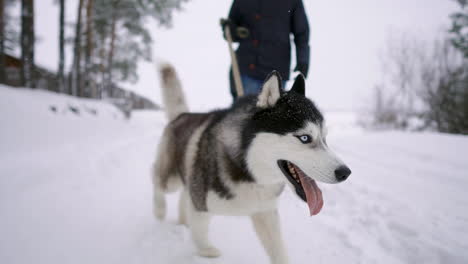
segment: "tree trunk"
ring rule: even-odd
[[[5,53],[5,32],[4,27],[5,29],[4,16],[4,0],[0,0],[0,83],[6,83],[6,65],[4,51]]]
[[[74,55],[73,66],[73,70],[72,95],[82,96],[81,77],[81,51],[82,47],[81,42],[81,30],[82,16],[82,12],[84,0],[79,0],[77,19],[75,31]]]
[[[59,15],[59,56],[58,77],[58,84],[59,82],[58,92],[62,93],[66,91],[65,86],[64,71],[65,57],[65,53],[64,49],[65,45],[64,29],[65,25],[64,26],[65,20],[65,0],[60,0],[59,3],[59,10],[60,8]]]
[[[85,57],[84,90],[86,97],[93,97],[94,91],[92,87],[92,83],[91,68],[91,59],[93,48],[93,8],[94,0],[88,0],[87,4],[86,27],[86,42]]]
[[[106,42],[106,38],[105,36],[101,36],[100,41],[100,45],[98,53],[99,63],[99,77],[98,84],[99,82],[98,88],[98,92],[97,93],[98,99],[102,99],[104,91],[105,82],[106,78],[105,76],[106,70],[105,71],[106,56],[105,45],[101,44]]]
[[[117,20],[116,13],[118,13],[114,11],[112,18],[111,29],[111,39],[110,43],[108,59],[107,74],[106,86],[105,87],[107,93],[110,87],[111,88],[113,80],[112,72],[113,68],[113,59],[115,47],[116,33],[116,24]]]
[[[21,25],[21,59],[22,63],[21,72],[21,80],[22,86],[33,88],[35,88],[36,83],[35,82],[34,57],[35,36],[34,31],[34,0],[22,0],[21,13],[22,20]]]

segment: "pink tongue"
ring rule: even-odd
[[[316,215],[320,212],[323,206],[323,199],[321,190],[320,190],[315,181],[311,178],[306,176],[301,172],[300,171],[299,176],[300,180],[305,193],[311,216]]]

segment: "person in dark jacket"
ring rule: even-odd
[[[302,0],[234,0],[226,22],[230,27],[232,33],[233,41],[239,42],[239,46],[236,52],[245,94],[255,94],[259,93],[264,80],[270,72],[274,70],[278,71],[282,76],[284,83],[290,78],[291,48],[290,34],[293,33],[296,50],[296,66],[294,71],[299,71],[307,77],[309,65],[310,48],[309,47],[309,26]],[[231,93],[235,99],[236,94],[231,75]],[[244,30],[237,30],[245,28],[249,30],[247,35]],[[244,34],[239,34],[239,32],[244,32]]]

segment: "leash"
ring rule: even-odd
[[[237,95],[239,97],[243,96],[244,92],[241,80],[239,67],[236,55],[233,49],[232,44],[233,42],[231,33],[229,25],[226,25],[224,29],[225,29],[225,34],[227,41],[232,64],[232,68],[233,76],[235,84]],[[223,19],[220,20],[223,21]]]

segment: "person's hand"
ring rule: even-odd
[[[233,24],[231,20],[229,19],[222,18],[220,21],[220,24],[224,32],[225,27],[228,26],[232,27]]]
[[[236,27],[236,25],[229,19],[224,19],[224,18],[220,20],[220,22],[223,32],[223,36],[226,40],[225,29],[228,25],[231,30],[232,37],[235,39],[244,39],[248,37],[250,33],[248,28],[242,27]]]
[[[297,64],[294,70],[295,72],[297,71],[301,72],[304,76],[305,77],[307,78],[309,66],[308,64],[300,63],[298,64]]]
[[[224,39],[227,39],[225,29],[227,25],[231,30],[231,34],[232,34],[233,24],[231,20],[229,19],[222,18],[220,21],[220,26],[221,24]]]

